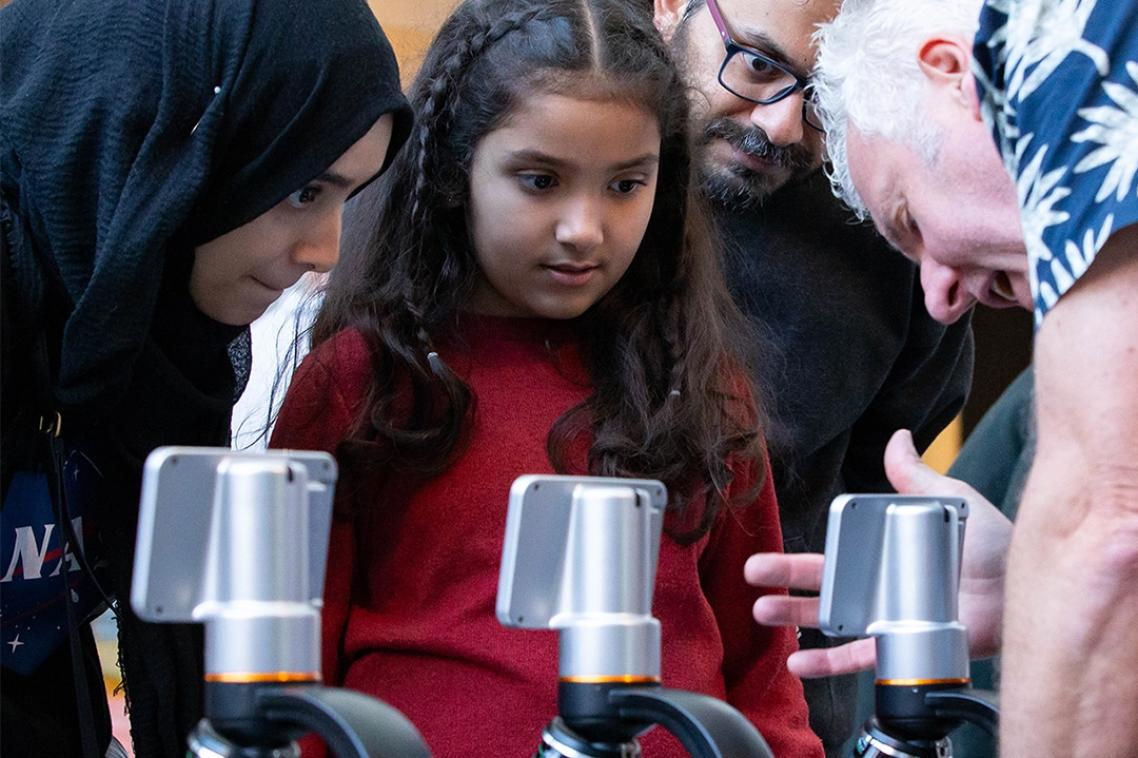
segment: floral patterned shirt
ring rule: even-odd
[[[982,109],[1008,169],[1016,181],[1033,295],[1036,326],[1060,297],[1084,272],[1112,234],[1138,220],[1138,0],[985,0],[973,53]]]

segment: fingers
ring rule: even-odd
[[[793,653],[787,660],[789,670],[795,675],[806,678],[823,677],[871,669],[875,661],[875,645],[873,639],[863,639],[837,647],[803,650]],[[769,595],[758,598],[753,607],[753,616],[758,623],[770,626],[781,626],[818,627],[819,598],[792,597],[777,595]],[[775,571],[787,571],[787,566],[782,563],[795,563],[808,564],[814,561],[773,561]],[[806,559],[816,557],[808,555],[787,556],[775,555],[779,558]],[[764,564],[769,554],[759,554],[751,559],[760,558]]]
[[[900,494],[931,494],[932,490],[937,490],[943,477],[924,464],[916,450],[909,430],[902,429],[895,432],[886,446],[884,457],[885,472],[890,482]],[[943,488],[938,488],[941,493],[945,492]]]
[[[759,598],[753,605],[753,615],[756,621],[767,626],[794,626],[817,628],[819,624],[819,598],[790,597],[782,595],[767,595]]]
[[[886,447],[884,457],[884,464],[887,477],[898,493],[906,495],[948,495],[966,498],[971,500],[979,495],[972,488],[963,482],[938,473],[923,462],[914,446],[911,434],[908,430],[903,429],[895,432]]]
[[[787,665],[792,674],[805,678],[825,677],[871,669],[875,663],[875,641],[871,639],[862,639],[836,647],[801,650],[788,657]]]
[[[821,585],[824,561],[821,554],[802,554],[758,553],[748,559],[744,568],[744,575],[747,582],[755,586],[776,587],[818,591]]]
[[[914,447],[910,433],[906,430],[898,430],[891,438],[886,448],[884,459],[887,476],[899,493],[915,495],[949,495],[966,499],[969,505],[967,535],[964,546],[963,576],[984,578],[996,575],[1002,576],[1012,529],[1010,521],[993,505],[969,485],[961,481],[939,474],[921,461]]]

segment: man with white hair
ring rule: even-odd
[[[987,0],[982,9],[979,0],[846,0],[839,17],[820,31],[816,86],[836,191],[854,209],[871,216],[883,237],[920,266],[928,311],[946,324],[958,319],[975,304],[1033,307],[1036,316],[1035,357],[1038,441],[1035,463],[1022,499],[1008,561],[1003,635],[1002,754],[1006,756],[1138,756],[1138,225],[1138,2],[1131,0]],[[816,674],[845,667],[837,655],[814,661]]]

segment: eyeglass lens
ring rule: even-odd
[[[779,100],[797,87],[798,80],[792,73],[772,64],[771,62],[742,50],[735,50],[724,63],[720,75],[720,81],[728,90],[740,97],[760,103],[770,103]],[[821,122],[810,98],[804,94],[803,116],[811,127],[821,129]]]

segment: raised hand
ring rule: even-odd
[[[893,435],[886,449],[884,461],[887,478],[901,495],[947,495],[965,498],[969,504],[960,587],[960,619],[968,628],[970,651],[973,657],[980,658],[995,654],[999,649],[1004,577],[1008,547],[1011,539],[1011,522],[968,484],[937,473],[922,462],[907,430],[900,430]],[[744,569],[746,580],[753,585],[817,591],[821,585],[823,557],[817,554],[791,554],[765,553],[751,556]],[[874,640],[864,638],[833,648],[802,650],[789,656],[788,668],[801,677],[819,677],[870,669],[875,661]],[[818,627],[818,597],[763,596],[755,604],[753,613],[757,622],[768,625],[790,625]]]

